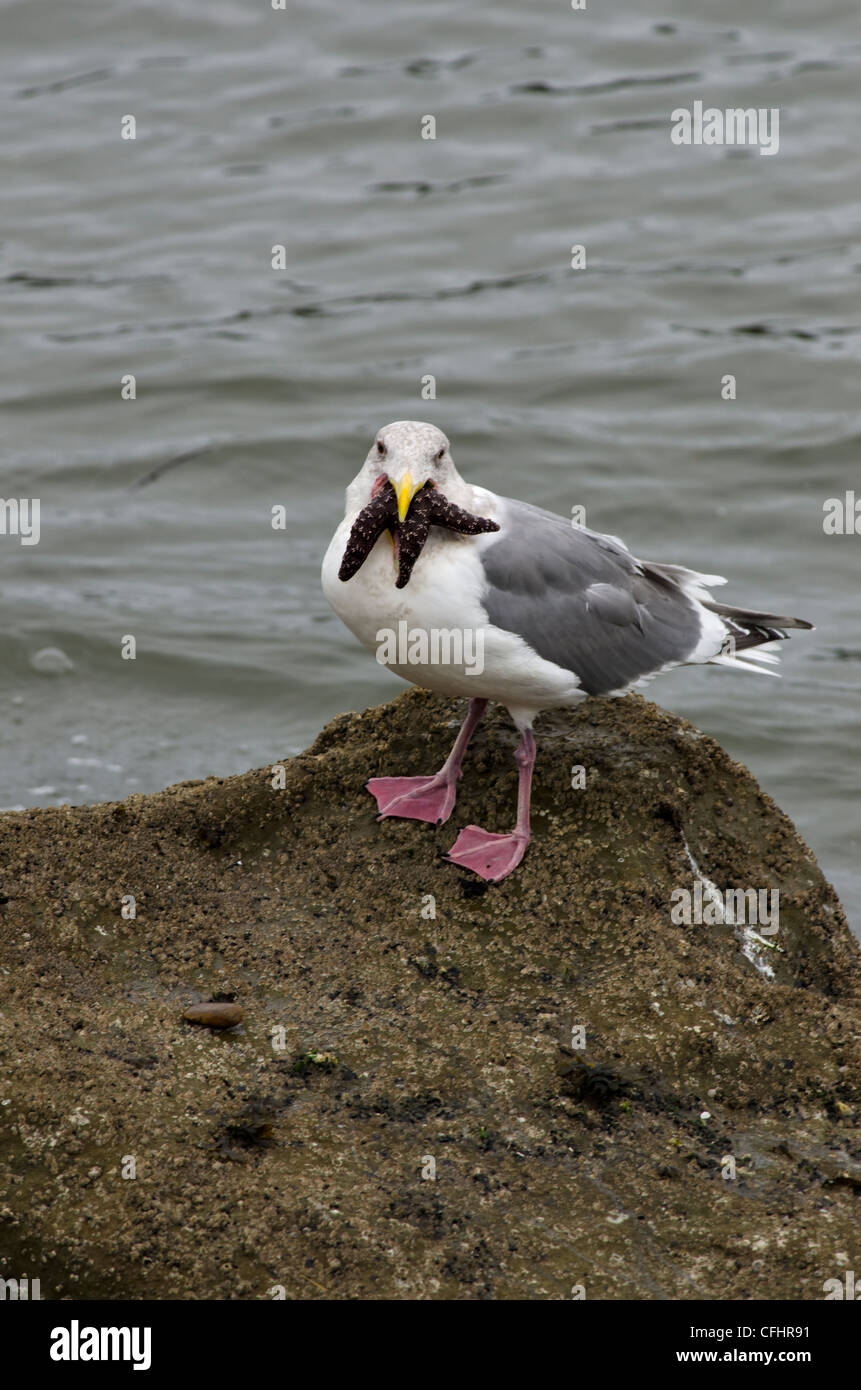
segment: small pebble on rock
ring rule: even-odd
[[[191,1006],[185,1010],[182,1016],[184,1020],[193,1023],[219,1029],[229,1028],[237,1025],[243,1020],[244,1014],[242,1008],[236,1004],[223,1002],[209,1002]]]

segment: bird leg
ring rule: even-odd
[[[517,822],[514,830],[508,834],[493,833],[471,825],[461,830],[454,845],[445,857],[451,862],[472,870],[487,881],[497,882],[509,875],[521,862],[530,839],[530,798],[532,777],[536,753],[535,739],[531,729],[525,729],[522,734],[515,756],[519,771],[517,811]]]
[[[367,790],[376,798],[379,812],[378,820],[388,817],[411,818],[439,824],[448,819],[455,805],[457,780],[462,776],[461,766],[468,743],[483,714],[487,704],[487,699],[474,698],[469,701],[468,712],[447,760],[439,771],[432,776],[418,777],[387,777],[371,779],[366,785]]]

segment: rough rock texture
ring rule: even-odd
[[[835,896],[789,822],[711,739],[638,697],[599,702],[539,720],[533,845],[515,876],[493,888],[439,859],[465,823],[509,829],[515,792],[514,733],[501,711],[487,718],[473,742],[453,819],[441,828],[393,819],[377,825],[364,783],[372,775],[434,771],[446,754],[463,709],[413,689],[386,707],[337,719],[280,776],[269,768],[110,805],[0,815],[0,1275],[41,1278],[42,1296],[214,1298],[371,1298],[569,1298],[578,1284],[589,1298],[818,1298],[859,1249],[859,955]],[[670,893],[695,882],[686,844],[701,873],[718,885],[780,889],[779,951],[750,943],[732,925],[673,925]],[[241,1027],[220,1034],[182,1022],[184,1008],[209,999],[235,1000],[245,1011]],[[586,788],[572,789],[572,765],[586,767]],[[123,895],[135,896],[136,917],[121,916]],[[578,1025],[585,1027],[585,1051],[569,1046]]]

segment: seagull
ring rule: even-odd
[[[530,839],[530,792],[537,749],[532,724],[542,709],[574,705],[592,696],[618,697],[679,665],[721,665],[773,675],[767,665],[777,660],[772,644],[793,629],[812,629],[810,622],[716,603],[708,590],[727,581],[679,566],[638,560],[618,538],[592,531],[556,514],[464,481],[454,465],[447,436],[431,423],[397,420],[378,431],[359,473],[346,489],[346,509],[321,566],[323,593],[339,617],[364,646],[398,676],[424,689],[469,700],[467,715],[445,764],[431,777],[374,777],[365,786],[377,802],[378,818],[398,817],[442,824],[452,814],[466,748],[490,700],[505,705],[519,733],[517,814],[513,831],[495,834],[472,824],[461,830],[446,858],[491,882],[500,882],[520,864]]]

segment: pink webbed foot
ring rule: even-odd
[[[408,818],[440,824],[448,820],[454,807],[456,798],[456,778],[443,778],[438,774],[433,776],[417,777],[391,777],[375,778],[366,783],[366,788],[376,799],[379,812],[378,820],[388,817]]]
[[[460,832],[454,845],[445,858],[449,861],[473,871],[487,881],[498,882],[510,874],[522,860],[529,842],[529,835],[518,831],[505,834],[488,832],[476,826],[468,826]]]
[[[487,699],[474,698],[469,701],[468,712],[451,752],[442,768],[435,775],[422,777],[392,777],[374,778],[364,785],[376,799],[379,813],[378,820],[388,817],[415,819],[438,824],[445,822],[450,816],[455,804],[458,781],[466,748],[487,704]]]

